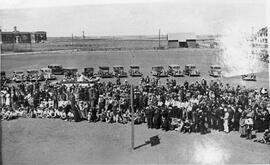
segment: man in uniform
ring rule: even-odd
[[[88,90],[90,104],[90,108],[94,108],[95,106],[96,92],[95,88],[91,86],[90,87]]]

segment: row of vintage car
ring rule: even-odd
[[[15,70],[11,79],[9,79],[16,82],[27,81],[34,81],[53,80],[57,79],[55,75],[75,76],[79,69],[72,67],[68,67],[64,68],[62,65],[54,64],[50,64],[47,68],[35,69],[29,69],[25,71],[23,70]],[[196,66],[192,64],[185,65],[184,70],[181,70],[180,65],[175,64],[173,65],[169,65],[167,71],[162,65],[156,65],[152,67],[151,75],[158,77],[169,77],[167,76],[180,77],[185,75],[192,76],[200,76],[200,73]],[[113,71],[110,71],[110,67],[106,66],[100,66],[98,72],[94,74],[94,67],[89,67],[85,68],[82,74],[88,77],[95,77],[108,78],[117,77],[121,78],[124,77],[128,77],[128,73],[125,71],[123,66],[118,65],[113,67]],[[143,75],[140,70],[140,66],[136,65],[132,65],[128,71],[130,76],[135,77],[139,77]],[[221,77],[221,66],[217,65],[211,65],[210,68],[209,75],[215,77]],[[7,80],[5,72],[1,72],[1,80]]]

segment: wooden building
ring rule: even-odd
[[[196,41],[196,35],[193,33],[169,33],[168,36],[168,48],[195,48],[197,46]]]
[[[0,31],[0,33],[1,37],[0,37],[3,44],[8,43],[38,43],[43,42],[47,40],[46,32],[42,31],[33,32],[22,32],[17,30],[16,26],[15,26],[13,31],[5,32]]]

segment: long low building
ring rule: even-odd
[[[197,39],[195,33],[169,33],[168,36],[168,48],[188,48],[188,47],[192,48],[196,48],[197,46],[196,41]]]
[[[43,42],[47,40],[47,35],[45,31],[27,32],[22,32],[17,30],[16,26],[15,26],[13,31],[6,32],[2,32],[0,29],[0,38],[3,44],[8,43],[39,43]]]

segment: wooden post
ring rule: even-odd
[[[2,53],[2,31],[0,26],[0,56]]]
[[[131,147],[133,151],[134,148],[134,115],[133,100],[133,85],[131,84],[130,98],[131,100],[131,111],[132,115],[131,128]]]
[[[160,39],[160,28],[159,31],[159,48],[158,48],[159,50],[161,46]]]
[[[73,52],[73,34],[72,32],[71,44],[71,49]]]

